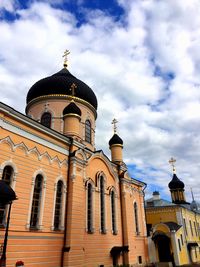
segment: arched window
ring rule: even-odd
[[[51,121],[52,117],[50,113],[48,112],[47,112],[43,113],[43,115],[41,117],[41,124],[45,126],[50,128],[51,126]]]
[[[63,190],[64,188],[63,183],[60,179],[57,184],[56,199],[55,205],[54,222],[54,230],[60,230],[61,228],[61,221],[62,211],[63,195]]]
[[[4,180],[5,181],[7,185],[11,185],[12,175],[13,177],[13,172],[14,172],[12,167],[10,166],[5,166],[4,170],[3,171],[2,180]],[[6,221],[6,206],[1,204],[0,205],[0,225],[4,225]]]
[[[102,233],[106,233],[105,224],[105,187],[104,178],[102,175],[100,178],[100,220],[101,218],[100,223],[101,234]]]
[[[91,143],[91,122],[88,120],[86,120],[85,125],[85,141],[89,143]]]
[[[110,195],[111,199],[111,212],[112,228],[112,232],[113,234],[117,234],[116,219],[116,209],[115,196],[115,192],[112,190]]]
[[[138,207],[136,201],[134,204],[134,211],[135,225],[135,231],[138,236],[139,234],[139,229],[138,214]]]
[[[39,228],[39,223],[40,207],[42,195],[42,189],[43,179],[42,175],[39,174],[36,176],[34,189],[33,194],[32,205],[30,221],[30,228],[36,229]]]
[[[93,191],[92,184],[90,183],[88,183],[87,190],[87,229],[88,233],[93,233],[93,202],[92,204],[93,198]]]

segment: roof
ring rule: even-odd
[[[174,222],[164,222],[164,224],[166,224],[169,228],[171,230],[175,230],[175,231],[179,230],[182,226]]]
[[[169,182],[168,187],[173,190],[176,189],[183,189],[185,185],[184,184],[177,176],[174,172],[172,180]]]
[[[171,206],[175,206],[177,205],[169,201],[162,199],[154,199],[153,197],[145,201],[145,207],[147,208],[154,207],[158,207]]]
[[[69,102],[71,103],[67,106],[65,108],[63,111],[63,115],[71,114],[75,114],[81,116],[81,112],[80,108],[73,102]]]
[[[97,109],[97,99],[94,93],[90,87],[80,80],[78,79],[74,76],[65,68],[63,68],[63,69],[56,73],[48,77],[42,79],[36,82],[30,89],[27,95],[27,104],[38,97],[47,96],[72,96],[72,85],[76,86],[75,87],[75,91],[74,93],[76,98],[82,99],[90,104],[96,109]]]
[[[112,137],[109,142],[109,146],[111,146],[115,144],[123,145],[123,140],[115,133]]]

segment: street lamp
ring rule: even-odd
[[[5,233],[3,249],[0,261],[0,267],[6,267],[6,252],[8,236],[8,231],[9,227],[10,217],[12,202],[13,201],[17,199],[16,196],[15,192],[13,190],[4,180],[0,180],[0,204],[4,206],[8,204],[9,206],[7,218],[6,230]]]

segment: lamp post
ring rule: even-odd
[[[9,204],[9,208],[8,211],[6,227],[4,241],[3,249],[0,261],[0,267],[6,267],[6,251],[7,247],[8,235],[9,226],[11,210],[12,202],[13,201],[17,199],[16,196],[15,192],[13,190],[5,181],[1,180],[0,181],[0,204],[4,206],[8,204]]]

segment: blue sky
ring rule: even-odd
[[[199,54],[200,32],[200,2],[196,0],[170,0],[166,1],[152,0],[124,0],[96,1],[82,0],[74,1],[54,0],[32,1],[0,0],[0,89],[1,101],[13,107],[21,112],[25,110],[26,94],[33,83],[42,78],[56,72],[62,68],[62,55],[66,48],[71,51],[69,58],[69,71],[88,84],[98,97],[98,114],[96,134],[96,149],[102,149],[110,157],[108,142],[113,132],[111,122],[115,116],[118,120],[118,133],[124,141],[124,159],[130,168],[130,175],[147,183],[146,195],[150,197],[153,190],[159,190],[163,197],[170,198],[169,190],[167,186],[171,178],[171,168],[168,161],[173,155],[177,160],[177,175],[185,182],[187,198],[191,199],[190,188],[192,186],[195,198],[200,198],[200,183],[199,179],[200,161],[200,141],[199,137],[200,127],[200,58]]]

